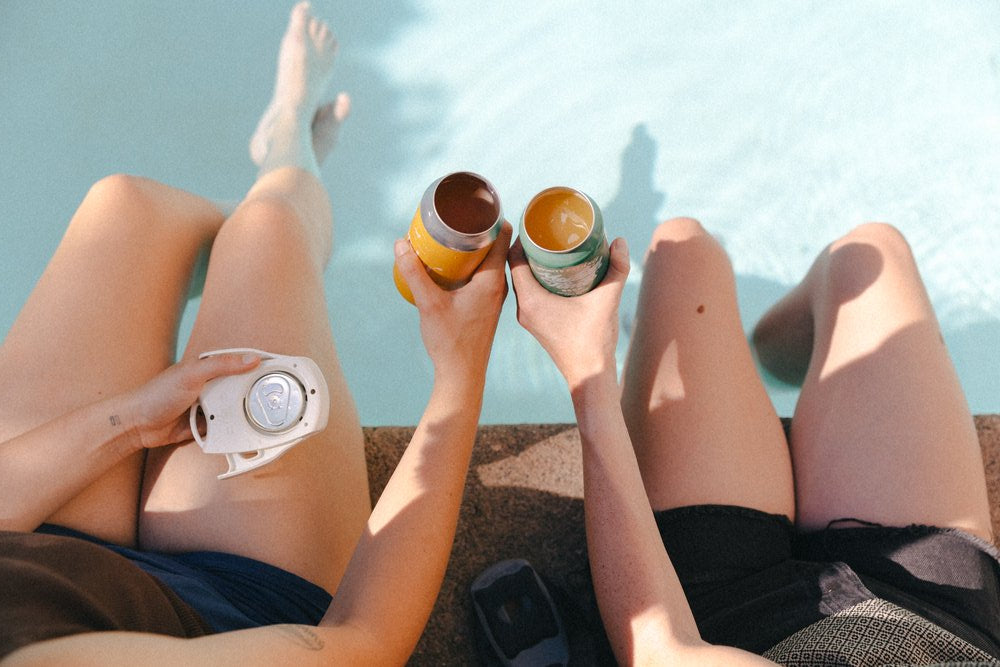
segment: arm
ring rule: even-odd
[[[628,270],[628,255],[623,239],[613,242],[609,273],[598,287],[581,297],[567,298],[550,294],[536,283],[517,243],[510,253],[511,274],[518,302],[518,320],[539,340],[566,379],[573,401],[582,443],[585,498],[585,518],[589,558],[600,612],[619,663],[625,664],[722,664],[769,663],[758,656],[727,647],[714,647],[702,641],[689,605],[659,535],[620,407],[615,358],[618,330],[618,305]]]
[[[139,389],[87,405],[0,444],[0,530],[33,531],[49,516],[115,465],[130,455],[145,448],[177,443],[191,438],[186,413],[206,382],[214,377],[248,371],[260,362],[256,356],[223,355],[210,359],[184,362],[169,368]]]
[[[89,633],[33,644],[9,656],[11,664],[42,664],[71,655],[77,665],[274,664],[318,665],[339,664],[404,664],[414,649],[434,605],[450,554],[480,411],[487,363],[501,307],[507,292],[504,263],[512,229],[506,223],[498,239],[469,284],[451,293],[440,289],[428,276],[409,246],[397,244],[397,264],[413,293],[420,313],[422,337],[436,372],[429,403],[409,445],[377,503],[330,606],[319,626],[279,625],[213,635],[190,640],[134,633]]]
[[[510,225],[505,223],[496,242],[468,285],[451,292],[443,290],[432,281],[407,243],[397,242],[397,265],[412,291],[420,314],[422,339],[434,366],[434,383],[429,403],[408,447],[374,509],[322,626],[352,625],[368,633],[357,658],[365,661],[403,663],[409,657],[423,630],[437,596],[451,550],[480,411],[487,364],[502,305],[507,293],[505,260],[511,235]]]

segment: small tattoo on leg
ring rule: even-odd
[[[109,417],[109,421],[112,426],[117,426],[121,424],[121,420],[119,416],[117,415],[112,415],[110,416]]]

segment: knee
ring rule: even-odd
[[[231,217],[223,226],[215,243],[245,243],[257,248],[282,251],[290,248],[299,249],[307,243],[301,215],[292,202],[281,196],[268,195],[253,197],[242,202]]]
[[[888,277],[906,274],[916,276],[917,271],[911,248],[902,233],[889,223],[871,222],[857,226],[829,246],[826,276],[828,287],[843,301],[857,296],[875,282]]]
[[[654,231],[646,256],[647,265],[659,258],[679,268],[683,266],[698,267],[709,271],[730,270],[729,258],[722,246],[696,219],[684,217],[679,217],[662,222]]]
[[[867,222],[856,227],[834,243],[834,248],[848,244],[857,243],[872,246],[884,254],[895,256],[912,256],[910,246],[901,232],[893,225],[882,222]]]
[[[292,202],[286,197],[280,195],[269,194],[253,196],[243,201],[236,210],[240,218],[251,226],[259,226],[265,228],[276,226],[295,226],[301,223],[301,216]]]
[[[710,236],[698,220],[687,217],[679,217],[662,222],[654,231],[652,239],[652,245],[656,245],[661,242],[681,242],[696,238]]]
[[[91,211],[90,215],[74,216],[71,226],[79,229],[82,225],[89,234],[118,236],[140,233],[148,234],[158,220],[157,211],[153,197],[147,185],[147,179],[127,174],[114,174],[102,178],[93,184],[88,191],[80,207],[80,211]]]
[[[139,202],[146,202],[149,198],[148,187],[144,178],[128,174],[120,173],[103,177],[91,186],[84,200],[108,206],[126,206]]]

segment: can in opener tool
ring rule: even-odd
[[[193,437],[206,454],[225,454],[230,468],[217,477],[223,479],[244,473],[272,462],[308,436],[324,429],[328,423],[329,409],[328,387],[318,366],[310,358],[280,355],[249,348],[233,348],[202,353],[199,358],[231,353],[249,353],[261,356],[261,362],[254,370],[243,374],[216,378],[206,383],[197,401],[190,409],[189,418]],[[207,428],[204,438],[198,432],[196,415],[199,411],[203,414]]]

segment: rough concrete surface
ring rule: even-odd
[[[610,661],[591,587],[583,525],[582,476],[577,428],[570,423],[480,426],[469,473],[453,551],[438,600],[410,665],[481,665],[475,646],[469,586],[478,573],[494,562],[510,558],[526,558],[553,586],[565,616],[569,615],[574,664],[604,664]],[[377,499],[413,434],[413,427],[368,427],[364,429],[373,503]],[[1000,415],[979,415],[975,419],[982,447],[995,533],[1000,535]]]

